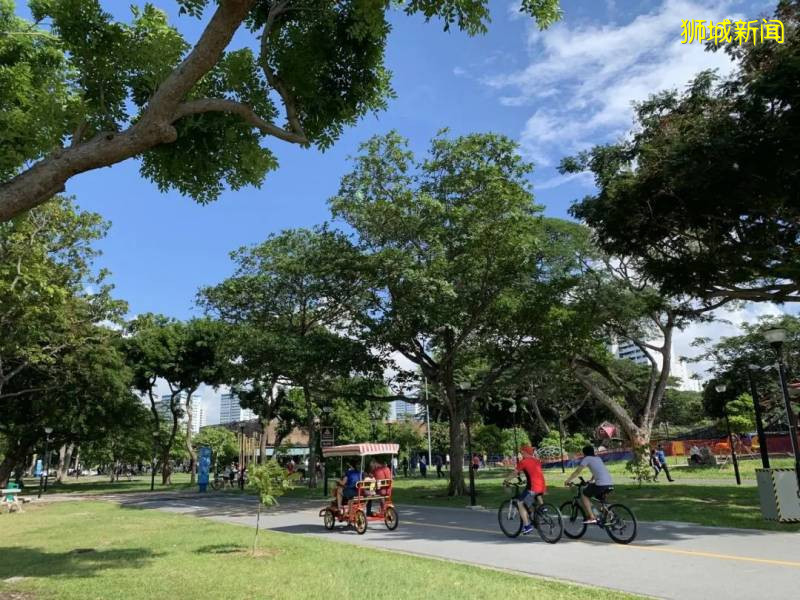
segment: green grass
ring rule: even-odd
[[[256,557],[249,554],[255,530],[181,515],[120,507],[113,503],[83,501],[46,504],[29,507],[25,513],[0,516],[0,598],[84,600],[97,599],[151,600],[155,598],[186,599],[318,599],[379,597],[397,599],[543,598],[569,600],[606,600],[630,598],[634,596],[441,561],[365,548],[284,533],[262,532]],[[2,580],[13,577],[25,578],[10,585]]]
[[[762,520],[757,489],[753,486],[699,485],[683,485],[678,482],[670,483],[664,482],[656,484],[645,484],[640,487],[635,484],[618,483],[609,501],[627,504],[641,521],[680,521],[712,526],[783,531],[800,531],[800,525],[776,523]],[[446,495],[447,479],[436,480],[434,471],[434,478],[401,478],[395,481],[394,499],[399,505],[408,504],[442,506],[462,508],[470,502],[468,497],[451,498]],[[497,471],[483,471],[476,480],[477,503],[488,508],[497,507],[503,499],[509,496],[509,490],[502,488],[502,475]],[[567,476],[549,471],[546,475],[548,484],[547,501],[559,505],[573,496],[574,492],[562,486]],[[320,497],[322,492],[305,488],[297,488],[289,494],[301,497]],[[624,481],[621,477],[615,476],[616,481]]]
[[[112,483],[106,475],[100,476],[86,476],[78,478],[68,477],[60,484],[49,480],[47,494],[99,494],[149,491],[151,480],[149,475],[135,476],[130,480],[123,478],[119,481]],[[161,485],[161,475],[156,474],[154,487],[156,491],[175,491],[197,489],[189,484],[190,478],[189,473],[175,473],[172,477],[172,485]],[[24,480],[24,495],[38,495],[39,479],[28,478]]]

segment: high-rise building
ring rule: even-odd
[[[233,422],[250,420],[256,417],[251,409],[243,409],[240,405],[238,396],[230,393],[220,395],[220,424]]]
[[[202,397],[198,394],[193,394],[191,406],[192,412],[192,427],[193,433],[198,433],[201,427],[205,425],[206,416],[204,407],[202,401]],[[172,417],[171,406],[172,394],[163,394],[159,402],[156,403],[156,409],[163,420],[171,423]],[[187,400],[188,396],[186,392],[180,392],[176,400],[176,404],[181,410],[181,416],[178,423],[184,424],[188,421],[187,406]]]
[[[609,345],[609,351],[615,356],[620,359],[627,359],[641,365],[650,366],[651,362],[644,350],[629,340],[619,340]],[[685,362],[681,361],[673,353],[670,372],[671,377],[675,377],[679,380],[678,389],[686,391],[701,391],[701,386],[700,382],[691,378]],[[663,363],[662,356],[659,352],[651,351],[651,354],[660,370]],[[658,339],[646,342],[652,345],[658,345],[664,342]]]
[[[390,403],[390,413],[389,418],[393,420],[407,420],[416,419],[419,412],[419,405],[401,400],[395,400]]]

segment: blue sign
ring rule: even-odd
[[[210,447],[206,446],[202,446],[199,450],[198,459],[198,483],[200,491],[204,492],[209,482],[209,478],[212,452]]]

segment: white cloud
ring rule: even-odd
[[[614,141],[633,127],[632,102],[644,100],[653,93],[665,89],[682,88],[702,69],[717,69],[723,74],[730,72],[733,66],[726,54],[706,52],[700,44],[680,44],[681,19],[735,19],[741,16],[731,12],[731,1],[665,0],[654,11],[640,15],[625,24],[590,25],[571,23],[568,19],[544,32],[530,26],[527,45],[532,59],[528,66],[515,72],[485,76],[480,81],[498,91],[500,103],[507,106],[531,105],[534,109],[520,134],[522,147],[539,166],[551,166],[564,156],[599,143]]]
[[[689,358],[702,354],[702,348],[696,348],[691,345],[696,338],[709,338],[713,344],[724,337],[738,336],[743,333],[741,326],[745,323],[753,324],[763,317],[773,317],[788,313],[797,314],[797,306],[793,309],[787,309],[765,301],[758,303],[747,303],[733,310],[718,310],[713,314],[721,321],[694,324],[682,331],[676,332],[673,339],[673,356],[675,360],[685,356]],[[686,364],[690,373],[694,373],[705,379],[709,378],[708,370],[713,367],[712,363],[706,361]]]

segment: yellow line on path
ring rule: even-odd
[[[634,544],[628,545],[614,545],[613,547],[665,553],[725,560],[774,565],[796,568],[800,568],[800,562],[769,559],[716,553],[690,550],[684,550]],[[485,529],[471,528],[459,526],[437,524],[406,520],[402,522],[420,526],[491,534],[496,535],[504,535],[500,531]],[[586,543],[608,546],[608,543],[590,540],[581,540]]]

